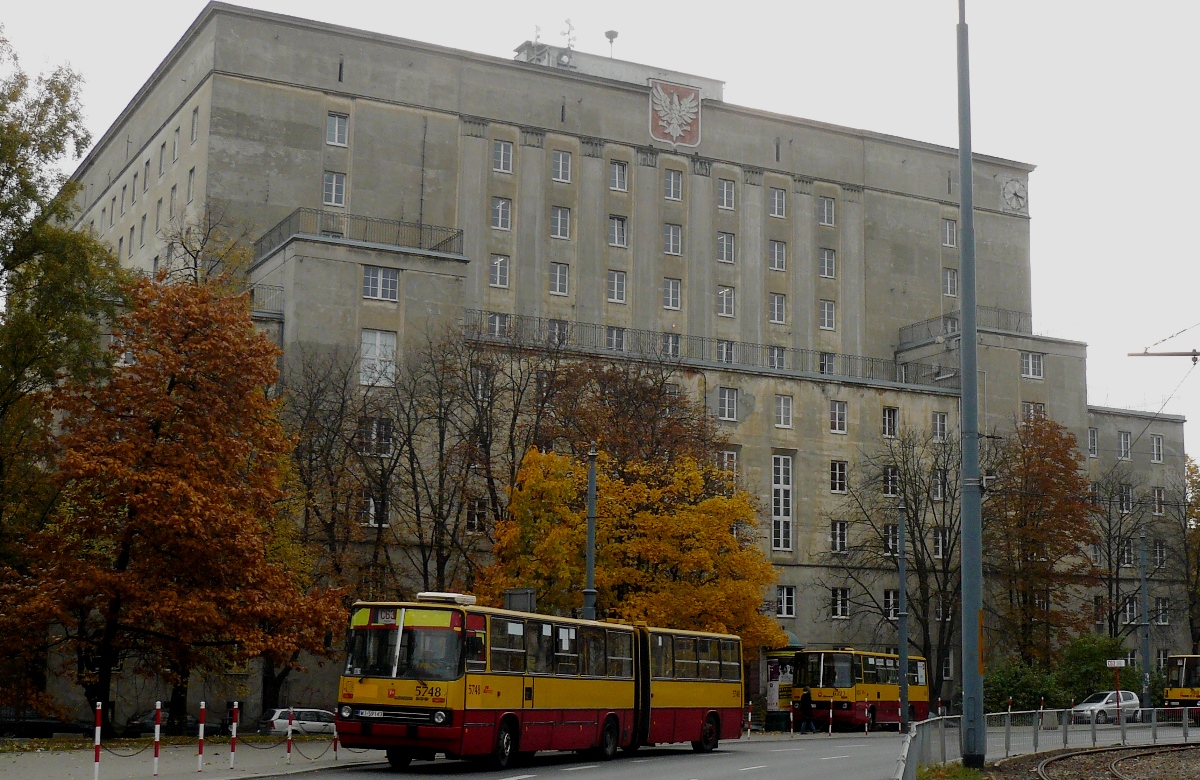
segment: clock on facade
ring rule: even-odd
[[[1023,211],[1027,205],[1028,197],[1026,185],[1020,180],[1015,178],[1011,178],[1003,185],[1002,194],[1004,200],[1008,207],[1016,211]]]

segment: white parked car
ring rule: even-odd
[[[292,731],[294,735],[303,734],[334,734],[336,717],[333,712],[321,709],[292,708]],[[289,714],[288,708],[276,708],[266,712],[259,722],[258,733],[266,735],[282,735],[287,733]]]
[[[1072,709],[1072,722],[1105,724],[1118,722],[1117,691],[1103,691],[1090,695]],[[1120,720],[1127,723],[1140,721],[1140,702],[1138,696],[1131,691],[1119,691],[1120,697]]]

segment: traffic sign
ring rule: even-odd
[[[1108,659],[1107,662],[1107,668],[1124,668],[1126,665],[1126,659]]]

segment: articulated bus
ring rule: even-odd
[[[792,687],[792,706],[797,709],[805,687],[810,687],[814,705],[814,721],[828,728],[831,716],[834,727],[865,727],[872,729],[879,724],[900,724],[900,660],[898,655],[845,648],[836,650],[799,651],[796,658],[797,679]],[[909,720],[922,720],[928,717],[929,697],[926,662],[921,656],[910,656],[908,660],[909,706]]]
[[[1167,658],[1166,667],[1167,685],[1164,692],[1164,707],[1200,707],[1200,655],[1172,655]],[[1188,710],[1194,719],[1200,717],[1200,711]]]
[[[688,742],[700,753],[715,749],[719,740],[740,738],[743,697],[741,642],[734,636],[558,617],[475,606],[473,596],[422,592],[415,602],[361,602],[352,607],[346,664],[339,686],[337,732],[346,747],[384,749],[393,768],[405,767],[413,760],[432,760],[439,752],[450,758],[478,758],[504,769],[518,755],[544,750],[582,750],[610,760],[619,747],[628,751],[654,744]]]

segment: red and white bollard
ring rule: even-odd
[[[154,771],[153,773],[156,778],[159,774],[159,769],[160,747],[162,706],[160,701],[156,701],[154,728],[154,740],[153,747],[154,751],[153,766]]]
[[[289,707],[288,712],[288,722],[286,738],[286,743],[287,763],[291,764],[291,759],[293,739],[293,729],[294,711],[292,707]]]
[[[206,712],[206,702],[200,702],[199,717],[198,742],[198,772],[202,772],[203,764],[204,741]]]
[[[746,708],[745,727],[745,731],[748,739],[751,731],[752,723],[752,708],[748,707]]]
[[[870,730],[869,698],[868,696],[864,695],[864,734],[869,734]]]
[[[233,705],[230,728],[231,729],[229,759],[230,757],[230,770],[234,769],[237,738],[237,732],[239,717],[239,705],[236,700]]]
[[[102,709],[102,703],[97,701],[95,709],[94,744],[94,780],[98,780],[99,776],[101,747]]]
[[[944,716],[943,715],[942,700],[940,695],[937,700],[937,713],[938,717]]]
[[[830,700],[829,716],[828,729],[828,735],[832,737],[832,728],[834,716],[834,701],[832,697]]]
[[[339,737],[337,732],[336,721],[334,725],[333,738],[333,749],[335,757],[335,762],[338,760]]]

